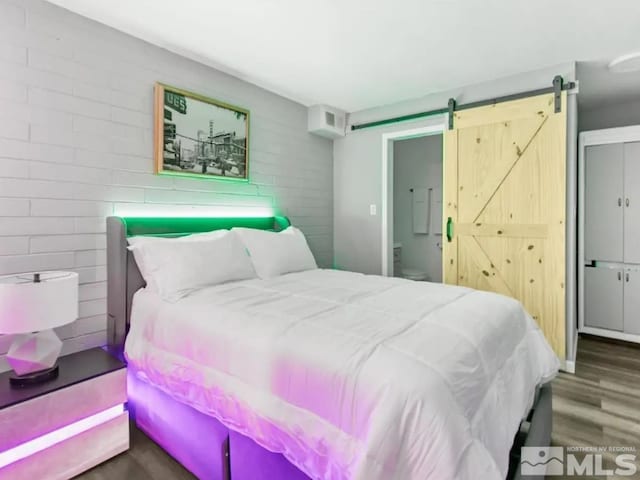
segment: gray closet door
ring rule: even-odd
[[[624,191],[625,197],[624,201],[625,205],[624,224],[624,263],[636,263],[640,264],[640,142],[634,143],[628,143],[624,145]]]
[[[585,267],[584,277],[585,281],[585,326],[621,331],[623,331],[623,269],[589,267]]]
[[[623,262],[623,191],[624,167],[623,144],[611,144],[586,147],[585,152],[585,225],[584,229],[585,241],[585,261],[595,260],[617,262]]]
[[[640,334],[640,270],[625,270],[624,303],[624,332],[632,334]]]

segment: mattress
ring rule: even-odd
[[[129,364],[141,378],[196,409],[213,416],[232,429],[244,434],[271,451],[280,453],[313,479],[389,480],[504,479],[507,473],[510,447],[521,421],[530,409],[537,385],[552,380],[560,364],[534,321],[516,300],[500,295],[460,287],[332,270],[312,270],[265,280],[256,279],[205,288],[177,302],[168,304],[144,288],[135,295],[125,351]]]

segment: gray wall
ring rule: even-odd
[[[589,109],[579,108],[579,131],[585,131],[636,125],[640,125],[640,100],[633,100],[622,103],[611,103]]]
[[[393,147],[393,232],[394,242],[402,243],[401,252],[402,267],[417,269],[427,272],[431,281],[440,282],[442,278],[442,253],[441,249],[442,235],[436,235],[431,231],[427,234],[417,234],[413,232],[413,221],[412,208],[413,196],[409,189],[416,187],[430,188],[435,187],[442,187],[443,177],[443,135],[431,135],[424,137],[395,141]],[[397,277],[401,272],[393,272]]]
[[[382,184],[382,134],[409,129],[430,124],[434,125],[445,122],[441,115],[421,122],[409,122],[385,127],[369,129],[348,133],[346,137],[334,141],[334,250],[335,266],[340,269],[379,275],[382,270],[382,219],[381,214]],[[370,208],[372,204],[377,206],[377,215],[370,215]]]
[[[189,60],[39,0],[0,0],[0,274],[47,269],[69,269],[80,273],[80,320],[59,330],[68,352],[105,343],[106,284],[105,219],[106,215],[205,214],[267,214],[274,211],[287,215],[305,232],[320,265],[331,266],[333,254],[332,142],[306,133],[306,107],[208,67]],[[250,163],[251,183],[243,184],[153,176],[152,89],[156,80],[248,108],[251,112]],[[0,335],[0,370],[7,368],[3,358],[11,339]]]

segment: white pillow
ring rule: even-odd
[[[132,251],[137,265],[143,277],[146,280],[145,272],[147,272],[144,255],[145,250],[139,247],[150,243],[177,242],[189,242],[220,238],[228,234],[230,231],[225,229],[193,234],[180,237],[167,237],[139,236],[129,237],[127,240],[129,245],[128,250]],[[157,291],[157,287],[152,276],[146,283],[150,290]]]
[[[265,279],[292,272],[316,269],[317,265],[312,253],[302,232],[294,227],[290,227],[279,233],[247,228],[233,228],[231,232],[236,232],[247,249],[256,272],[259,277]]]
[[[256,274],[246,250],[234,232],[228,232],[221,236],[202,236],[196,241],[181,241],[177,240],[157,242],[143,242],[133,247],[134,255],[142,256],[143,260],[140,270],[149,287],[167,301],[174,302],[194,291],[205,287],[232,281],[255,278]]]
[[[133,250],[135,247],[148,242],[185,241],[198,241],[204,239],[215,238],[219,238],[229,233],[231,231],[224,229],[220,230],[216,230],[207,232],[198,233],[177,237],[139,236],[134,236],[127,239],[129,246],[129,250]]]

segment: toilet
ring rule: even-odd
[[[428,281],[429,279],[427,273],[419,270],[408,268],[401,268],[401,274],[402,278],[417,281]]]
[[[401,258],[402,244],[396,241],[393,248],[394,260],[394,272],[397,272],[396,275],[406,279],[417,281],[428,281],[429,279],[427,272],[421,271],[416,269],[408,268],[402,268]]]

